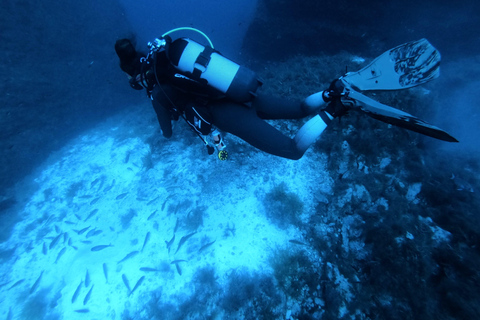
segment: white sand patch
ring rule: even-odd
[[[74,311],[88,308],[88,318],[118,318],[124,309],[140,312],[152,292],[162,290],[162,302],[175,302],[175,296],[181,293],[190,294],[194,288],[192,278],[199,269],[209,266],[214,268],[219,283],[224,285],[233,269],[242,268],[261,273],[271,273],[269,257],[276,247],[287,245],[289,239],[302,239],[302,234],[293,226],[285,230],[279,229],[267,219],[263,202],[265,195],[280,183],[285,182],[289,191],[298,195],[304,206],[303,217],[307,219],[317,203],[312,193],[322,191],[326,194],[330,193],[331,181],[325,170],[325,158],[310,151],[299,161],[286,160],[254,150],[251,154],[236,154],[232,151],[229,160],[222,162],[214,156],[208,156],[196,138],[182,137],[191,135],[186,126],[180,123],[175,130],[179,133],[169,140],[158,137],[158,128],[137,111],[123,117],[111,119],[76,139],[52,156],[32,182],[37,187],[25,203],[21,221],[16,226],[11,238],[2,245],[2,249],[15,249],[14,258],[1,266],[2,283],[10,283],[0,289],[0,300],[17,315],[25,308],[18,300],[32,299],[41,291],[41,299],[59,303],[54,309],[64,319],[85,319],[85,314]],[[131,290],[141,278],[141,285],[130,295],[123,279],[128,280]],[[33,283],[44,272],[37,288],[30,293]],[[181,238],[195,232],[192,236],[178,249]],[[175,234],[175,239],[169,251],[166,244]],[[202,245],[216,241],[200,253]],[[23,279],[22,283],[10,289],[11,284]],[[180,275],[173,260],[185,260],[178,263]],[[81,283],[80,290],[74,302],[74,294]],[[150,268],[158,270],[147,272],[139,268]],[[229,136],[226,141],[237,141],[235,137]],[[149,240],[141,250],[148,232]],[[86,284],[87,269],[90,280]],[[92,289],[90,299],[85,296]],[[120,263],[128,255],[132,256]]]

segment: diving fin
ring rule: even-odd
[[[457,142],[459,141],[443,130],[407,113],[400,110],[380,103],[356,91],[345,88],[344,93],[341,98],[342,103],[349,108],[353,110],[358,110],[363,112],[375,119],[400,127],[419,133],[441,140],[449,142]]]
[[[339,78],[345,87],[341,97],[342,103],[350,109],[360,111],[375,119],[441,140],[451,142],[459,141],[443,130],[407,113],[400,110],[380,103],[357,91],[382,90],[396,90],[405,89],[420,85],[437,78],[440,73],[441,54],[425,39],[421,39],[417,41],[408,42],[387,51],[375,59],[367,66],[356,72],[350,72]]]
[[[410,88],[425,83],[438,77],[440,72],[439,68],[441,57],[440,53],[425,39],[406,43],[389,50],[378,57],[367,66],[356,72],[349,72],[340,79],[349,84],[352,88],[359,91],[376,90],[396,90]]]

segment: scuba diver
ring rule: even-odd
[[[225,160],[227,155],[220,131],[231,133],[255,147],[270,154],[294,160],[300,159],[309,147],[321,134],[333,119],[343,116],[350,110],[361,111],[376,119],[439,139],[452,142],[457,140],[444,131],[400,110],[384,105],[364,95],[358,91],[379,90],[396,90],[416,86],[438,77],[440,56],[437,50],[425,39],[404,44],[386,52],[360,71],[347,74],[333,81],[328,89],[313,94],[301,101],[293,101],[256,92],[262,84],[254,72],[227,59],[214,49],[210,39],[200,31],[192,28],[179,28],[168,32],[148,44],[150,50],[147,54],[137,51],[129,39],[121,39],[115,42],[115,50],[120,60],[120,67],[128,75],[131,87],[137,90],[145,89],[152,102],[163,136],[169,139],[172,135],[172,122],[182,117],[207,146],[208,154],[215,152],[207,138],[211,137],[221,160]],[[304,124],[292,139],[264,121],[276,119],[299,119],[314,115]],[[169,35],[180,29],[186,29],[198,32],[208,40],[210,46],[204,46],[188,38],[179,38],[173,41]]]

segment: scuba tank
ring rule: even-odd
[[[259,86],[262,84],[255,73],[249,69],[239,65],[225,57],[210,47],[206,47],[188,38],[179,38],[172,42],[167,49],[167,55],[172,65],[185,74],[193,79],[216,89],[235,101],[243,103],[251,100]]]
[[[255,72],[228,59],[215,50],[210,40],[205,34],[198,30],[193,28],[180,28],[169,31],[162,36],[162,40],[156,38],[155,42],[148,44],[152,48],[163,47],[171,64],[182,74],[195,81],[213,88],[217,90],[234,101],[241,103],[249,102],[255,95],[256,91],[262,84]],[[192,30],[201,33],[208,41],[211,46],[204,46],[194,40],[187,38],[179,38],[172,42],[168,42],[164,40],[166,35],[179,30]]]

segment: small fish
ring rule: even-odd
[[[115,179],[113,179],[111,185],[106,187],[104,190],[104,192],[108,192],[109,191],[115,186],[115,181],[116,183]]]
[[[60,228],[56,225],[54,227],[56,232],[58,233],[62,233],[61,232]]]
[[[108,271],[106,263],[103,263],[103,271],[105,279],[106,279],[106,283],[108,283]]]
[[[100,178],[96,178],[95,180],[91,182],[91,184],[90,188],[94,187],[100,180]]]
[[[87,231],[90,227],[90,226],[87,227],[80,230],[73,230],[79,235],[81,235]]]
[[[104,231],[100,230],[95,230],[92,234],[91,236],[96,236],[102,233]]]
[[[182,271],[178,263],[176,264],[175,264],[177,271],[179,275],[182,275]]]
[[[138,270],[146,272],[155,272],[159,271],[158,269],[147,267],[142,267]]]
[[[156,201],[159,197],[158,195],[157,197],[151,200],[146,204],[149,205],[150,205]]]
[[[74,293],[71,300],[72,304],[75,302],[79,294],[80,294],[81,288],[83,284],[83,279],[78,286],[77,287],[77,288]]]
[[[67,232],[63,233],[63,235],[64,236],[63,239],[64,239],[63,242],[63,243],[67,242],[68,237],[68,233]]]
[[[124,160],[124,163],[128,163],[131,153],[129,150],[126,154],[126,156]]]
[[[80,220],[81,220],[81,218],[78,214],[74,214],[77,219]]]
[[[85,287],[88,287],[90,284],[90,277],[88,269],[86,270],[85,281]]]
[[[120,194],[114,199],[116,200],[120,200],[124,198],[128,195],[128,192]]]
[[[74,312],[81,313],[88,313],[89,311],[89,309],[85,308],[81,309],[74,310]]]
[[[6,320],[13,320],[13,312],[10,306],[9,309],[9,310]]]
[[[171,264],[177,264],[181,262],[187,262],[187,260],[175,260],[170,263]]]
[[[453,174],[452,173],[452,177],[449,179],[453,180],[455,187],[457,191],[466,191],[472,193],[474,192],[472,185],[465,180],[461,178],[457,177]]]
[[[145,278],[145,276],[142,276],[137,282],[132,290],[129,295],[133,294],[134,291],[141,285]]]
[[[46,243],[44,241],[43,245],[42,252],[44,255],[47,255],[48,251]]]
[[[87,304],[89,300],[94,286],[92,284],[92,286],[86,295],[83,301],[83,305],[86,305]]]
[[[175,239],[175,234],[174,234],[171,240],[167,242],[166,240],[165,242],[169,253],[170,251],[170,249]]]
[[[304,243],[294,239],[288,241],[291,243],[299,245],[303,245],[305,246],[308,245]]]
[[[135,256],[140,252],[138,251],[131,251],[133,252],[128,253],[124,258],[117,262],[117,264],[121,263]]]
[[[16,282],[10,287],[9,287],[8,291],[9,290],[19,285],[26,280],[24,279],[20,279],[22,280],[19,280]]]
[[[113,247],[113,245],[111,244],[107,245],[101,245],[95,246],[91,248],[91,251],[100,251],[104,249],[109,247]]]
[[[94,211],[93,209],[84,221],[85,222],[95,215],[98,211],[98,209],[94,209]]]
[[[186,262],[186,260],[175,260],[171,262],[171,264],[175,264],[177,271],[180,274],[178,275],[182,275],[182,271],[179,265],[180,262]]]
[[[167,197],[162,205],[161,210],[162,211],[163,211],[169,198],[170,197]]]
[[[81,240],[82,243],[87,244],[92,244],[92,241],[88,240]]]
[[[54,238],[50,244],[49,249],[51,250],[56,244],[59,240],[62,235],[63,234],[59,234],[58,236]]]
[[[131,291],[127,277],[126,278],[125,274],[122,274],[122,279],[127,289],[129,294],[130,294]]]
[[[94,205],[97,201],[98,203],[98,200],[101,198],[99,197],[98,197],[94,199],[90,202],[90,205]]]
[[[76,223],[69,221],[65,221],[63,222],[70,225],[74,225]]]
[[[43,270],[40,275],[37,279],[33,285],[30,289],[29,294],[32,294],[38,287],[40,283],[42,276],[44,272]]]
[[[185,242],[191,237],[195,234],[197,233],[195,232],[193,232],[187,235],[182,237],[178,245],[177,249],[175,253],[177,253]]]
[[[145,247],[150,238],[150,232],[147,232],[146,237],[145,235],[145,239],[141,250],[143,253],[143,250]]]
[[[54,263],[56,264],[66,251],[66,247],[63,247],[62,249],[58,254],[56,259]]]
[[[86,234],[86,238],[88,238],[94,236],[95,234],[98,230],[97,231],[95,227],[94,229],[92,229]]]
[[[156,209],[155,211],[154,211],[148,216],[147,221],[149,221],[152,217],[153,219],[153,217],[157,211]]]
[[[198,252],[202,252],[203,251],[215,243],[216,240],[213,241],[206,244],[201,247],[200,248],[198,251]]]

